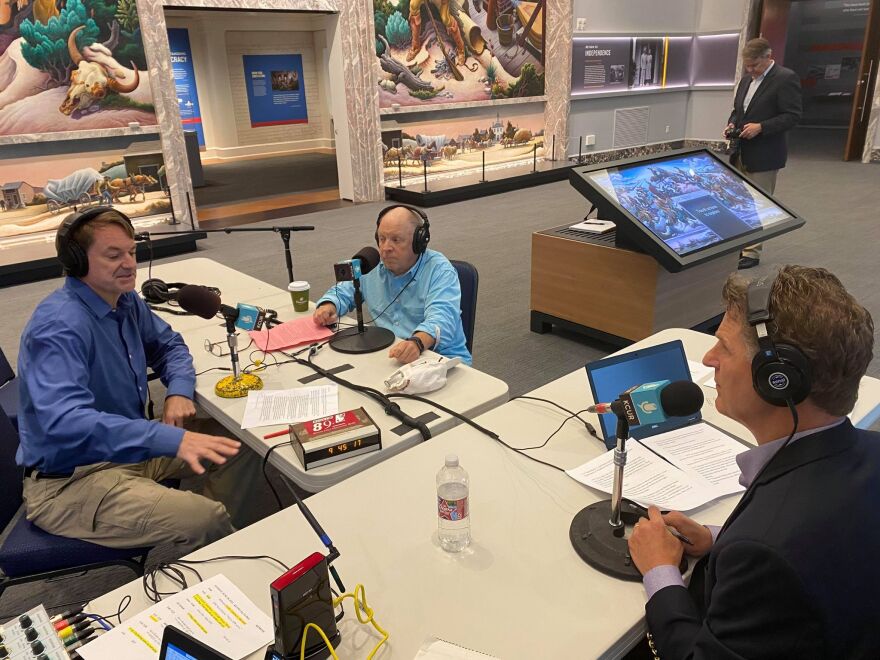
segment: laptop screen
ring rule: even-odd
[[[613,402],[623,392],[631,387],[646,383],[667,380],[692,380],[682,342],[678,340],[594,361],[585,365],[594,402]],[[698,412],[693,416],[671,418],[661,424],[645,425],[632,428],[630,432],[631,437],[639,439],[684,426],[700,419],[702,415]],[[616,446],[616,432],[617,418],[612,412],[600,416],[603,437],[608,448]]]
[[[164,660],[200,660],[199,658],[181,649],[172,643],[168,643],[164,650]]]

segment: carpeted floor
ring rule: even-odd
[[[300,192],[335,188],[338,184],[336,156],[332,154],[316,153],[306,153],[256,159],[247,159],[204,165],[205,186],[194,189],[196,207],[237,202]]]
[[[586,202],[566,181],[428,210],[432,226],[432,246],[452,258],[470,261],[479,269],[480,285],[473,366],[508,382],[511,396],[527,392],[607,354],[612,349],[563,332],[537,336],[528,329],[531,232],[584,217]],[[829,267],[876,317],[880,333],[880,289],[873,278],[880,238],[880,166],[841,162],[842,140],[834,131],[798,131],[792,137],[792,157],[779,178],[777,197],[807,218],[806,227],[766,243],[762,265],[752,273],[767,272],[775,266],[787,262]],[[334,261],[352,256],[359,248],[372,242],[376,213],[384,204],[376,203],[313,213],[307,218],[318,230],[293,236],[294,267],[297,277],[310,280],[315,294],[332,285]],[[286,286],[284,259],[278,238],[255,234],[238,237],[233,241],[221,234],[200,242],[199,256],[208,257],[278,286]],[[37,602],[59,603],[100,594],[130,579],[125,571],[110,569],[81,578],[14,589],[3,596],[0,613],[13,613]],[[60,283],[56,280],[4,289],[0,301],[0,344],[14,365],[21,331],[34,305]],[[880,358],[875,358],[868,373],[880,378]],[[165,549],[156,556],[168,556]]]

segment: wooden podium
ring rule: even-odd
[[[615,247],[615,233],[595,235],[570,229],[565,225],[532,234],[530,327],[533,332],[548,333],[554,325],[586,334],[614,344],[627,344],[672,327],[702,329],[718,321],[722,312],[721,288],[729,273],[737,269],[739,253],[733,252],[677,273],[669,273],[648,254]]]

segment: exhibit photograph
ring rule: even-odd
[[[542,96],[545,92],[544,67],[544,41],[545,1],[509,0],[374,0],[374,19],[380,108],[419,106]]]

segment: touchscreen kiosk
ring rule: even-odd
[[[650,254],[668,271],[676,272],[800,227],[805,221],[749,181],[743,174],[707,150],[687,150],[607,164],[573,168],[570,174],[570,183],[597,208],[599,219],[615,221],[618,247],[634,249]]]

